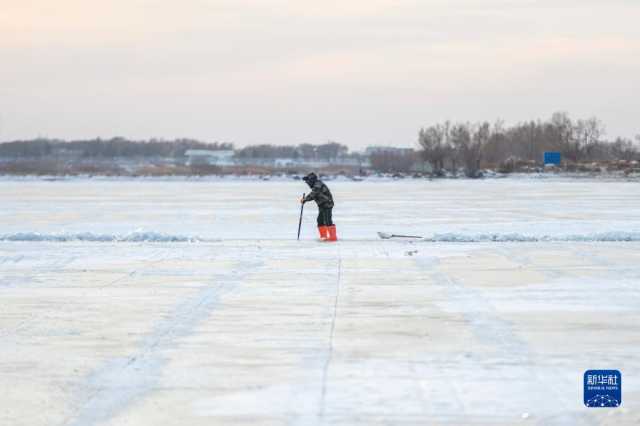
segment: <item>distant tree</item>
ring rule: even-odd
[[[329,143],[320,145],[302,144],[296,147],[288,145],[273,145],[265,144],[249,146],[236,151],[236,157],[243,159],[258,159],[271,160],[279,158],[294,159],[315,160],[320,159],[328,161],[348,155],[348,147],[334,142]]]
[[[348,152],[348,147],[342,145],[335,142],[329,141],[328,143],[317,146],[316,151],[319,158],[326,161],[331,161],[343,156]]]
[[[614,159],[630,161],[633,160],[638,160],[640,157],[640,152],[637,145],[629,139],[618,138],[609,145],[609,154],[607,159],[616,160]],[[640,138],[636,137],[636,138],[640,144]]]
[[[29,141],[17,141],[2,143],[0,145],[0,157],[13,158],[36,158],[48,156],[53,152],[56,146],[60,143],[59,141],[44,139],[36,139]]]
[[[551,148],[562,153],[575,161],[578,155],[573,146],[574,136],[574,125],[568,113],[564,112],[556,112],[552,114],[549,124],[549,139],[551,143]]]
[[[452,170],[455,174],[457,171],[457,164],[460,163],[464,164],[465,162],[466,153],[471,145],[471,131],[469,123],[457,123],[451,127],[450,134],[451,150]]]
[[[483,150],[487,145],[491,137],[491,125],[487,122],[475,125],[468,123],[458,123],[452,126],[450,132],[450,137],[452,152],[451,157],[456,160],[454,164],[458,161],[464,166],[465,175],[469,177],[477,177],[480,169],[480,164],[482,157]]]
[[[316,158],[316,146],[308,143],[304,143],[306,144],[302,144],[298,145],[297,150],[302,158],[306,160],[312,160]]]
[[[40,139],[25,141],[17,141],[0,144],[0,156],[9,157],[24,157],[35,158],[55,155],[74,156],[87,159],[106,159],[140,157],[172,157],[177,158],[183,156],[185,151],[189,149],[208,149],[212,150],[225,149],[233,149],[233,145],[226,143],[208,143],[186,139],[180,139],[172,141],[162,141],[153,139],[149,141],[131,141],[119,136],[107,140],[99,138],[88,140],[76,140],[67,142],[58,140]]]
[[[469,177],[477,177],[480,170],[483,150],[491,138],[491,126],[487,121],[476,126],[473,132],[471,142],[463,154],[465,169],[465,174]]]
[[[590,159],[597,145],[601,142],[601,138],[605,131],[603,124],[597,118],[593,117],[585,120],[578,120],[574,128],[574,138],[576,151],[579,157],[583,155],[586,159]]]
[[[450,142],[449,138],[450,124],[448,121],[443,124],[438,124],[425,128],[420,129],[418,137],[418,141],[422,149],[423,158],[431,164],[435,175],[441,175],[443,172],[445,159],[450,151]]]
[[[511,141],[507,136],[503,121],[498,120],[494,123],[489,140],[485,145],[483,149],[483,160],[492,166],[496,166],[506,160],[505,156],[510,154],[511,150]]]
[[[423,158],[431,163],[436,174],[441,174],[446,160],[450,160],[454,173],[460,164],[468,176],[475,176],[483,165],[501,168],[503,164],[523,161],[527,163],[541,164],[544,151],[560,151],[568,161],[594,161],[633,156],[633,151],[625,144],[613,144],[603,140],[604,126],[597,118],[582,119],[574,121],[565,112],[556,112],[548,120],[526,121],[506,128],[500,120],[492,126],[488,123],[458,123],[451,125],[449,121],[420,129],[418,140]]]
[[[371,165],[374,170],[385,173],[393,173],[397,172],[406,173],[410,172],[416,161],[416,153],[412,150],[383,150],[372,153],[370,156]]]

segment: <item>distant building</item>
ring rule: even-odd
[[[370,164],[367,158],[363,159],[347,157],[340,157],[328,160],[310,159],[294,158],[280,157],[278,158],[242,158],[236,159],[236,164],[249,165],[280,168],[295,167],[320,168],[331,166],[360,166],[364,167]]]
[[[387,146],[370,146],[365,149],[365,155],[370,156],[374,154],[378,154],[387,153],[393,154],[408,155],[415,151],[411,148],[403,148]]]
[[[411,166],[410,171],[414,173],[431,173],[433,172],[433,168],[431,164],[427,161],[422,160],[418,160]]]
[[[234,157],[234,150],[208,150],[190,149],[185,152],[186,160],[186,165],[210,165],[227,166],[235,164]]]

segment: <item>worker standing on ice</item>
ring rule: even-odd
[[[317,221],[320,239],[326,241],[337,241],[336,228],[332,221],[332,210],[334,203],[332,195],[328,187],[318,178],[316,174],[312,172],[307,175],[303,179],[312,190],[307,196],[301,199],[302,204],[314,200],[318,206],[319,211]]]

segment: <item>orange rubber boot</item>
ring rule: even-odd
[[[328,241],[337,241],[337,233],[335,224],[327,227],[328,233]]]
[[[320,236],[320,240],[323,241],[327,240],[329,237],[329,232],[327,228],[329,228],[326,226],[318,226],[319,236]]]

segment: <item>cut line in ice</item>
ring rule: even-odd
[[[450,233],[434,234],[433,236],[425,238],[424,241],[433,242],[627,242],[640,241],[640,232],[613,231],[607,232],[581,234],[535,235],[531,235],[516,233],[490,233],[474,234]]]
[[[455,233],[437,233],[423,238],[416,241],[431,243],[476,243],[493,242],[497,243],[520,242],[629,242],[640,241],[640,232],[611,231],[607,232],[582,234],[552,235],[545,234],[541,235],[514,233],[481,233],[477,234]],[[35,232],[21,232],[9,234],[0,234],[0,241],[9,242],[105,242],[113,243],[120,242],[157,242],[161,243],[206,242],[214,242],[224,240],[220,238],[207,238],[196,236],[174,235],[150,231],[146,232],[134,232],[126,234],[98,234],[89,232],[69,233],[57,233],[47,234]],[[349,237],[343,240],[349,241]]]
[[[97,234],[89,232],[73,233],[44,234],[36,232],[20,232],[18,233],[0,235],[0,241],[29,242],[198,242],[204,240],[197,237],[192,237],[180,235],[171,235],[154,232],[135,232],[121,235],[115,234]]]

